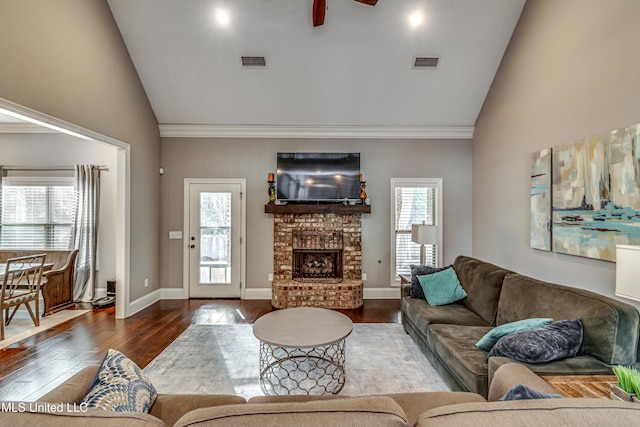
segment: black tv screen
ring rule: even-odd
[[[302,202],[358,200],[360,192],[360,153],[277,153],[277,179],[276,183],[277,197],[280,200]]]

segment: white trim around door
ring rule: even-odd
[[[185,299],[188,299],[190,294],[189,284],[190,280],[189,272],[190,252],[189,242],[190,228],[189,220],[190,210],[190,186],[193,184],[211,184],[216,185],[234,184],[240,186],[240,207],[241,211],[240,226],[240,240],[241,244],[240,257],[240,298],[245,300],[246,294],[246,179],[222,178],[184,178],[183,221],[183,283],[182,292]]]

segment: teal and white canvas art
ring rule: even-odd
[[[532,154],[530,195],[531,199],[530,232],[530,246],[535,249],[551,251],[551,149],[547,148],[539,151]]]
[[[554,147],[552,159],[552,191],[553,251],[611,261],[615,261],[616,251],[616,244],[640,245],[640,123],[629,127],[590,137],[559,147]]]

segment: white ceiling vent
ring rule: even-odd
[[[436,69],[439,61],[439,57],[414,57],[413,68],[416,69]]]
[[[266,68],[266,58],[263,56],[243,56],[241,57],[242,61],[242,67],[247,68]]]

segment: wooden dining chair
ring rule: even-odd
[[[39,326],[39,295],[43,269],[46,254],[38,254],[9,259],[7,261],[2,284],[2,291],[0,295],[0,311],[2,314],[0,325],[0,340],[5,339],[5,326],[9,325],[20,305],[25,305],[33,321],[35,326]],[[30,301],[35,301],[35,311],[31,308]],[[14,310],[10,313],[11,307]]]

